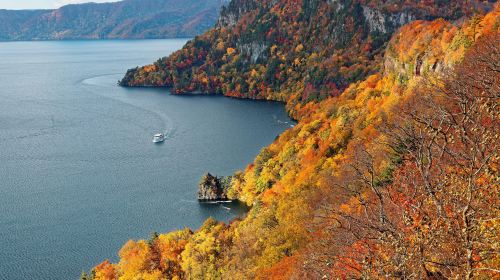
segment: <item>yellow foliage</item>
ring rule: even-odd
[[[142,240],[137,242],[130,239],[123,247],[119,252],[120,260],[118,267],[121,273],[120,280],[129,280],[136,279],[136,275],[139,275],[147,269],[149,263],[150,249],[147,243]]]
[[[231,55],[235,53],[237,51],[233,48],[229,47],[226,51],[227,55]]]
[[[270,49],[271,54],[274,55],[275,54],[278,47],[277,45],[273,45]]]
[[[224,43],[223,41],[219,41],[216,46],[217,49],[223,51],[225,47]]]
[[[154,65],[148,65],[143,67],[143,71],[148,72],[152,72],[157,71],[157,67]]]
[[[163,276],[163,275],[162,271],[158,270],[153,270],[155,271],[143,273],[141,279],[142,280],[161,280],[165,279]]]
[[[297,45],[297,47],[295,48],[295,52],[301,52],[304,48],[305,47],[301,44]]]

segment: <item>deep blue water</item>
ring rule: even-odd
[[[220,175],[228,175],[250,163],[261,148],[271,143],[276,136],[291,125],[282,105],[276,103],[256,102],[219,97],[169,95],[166,89],[127,89],[116,86],[116,82],[128,68],[149,63],[181,47],[186,40],[147,40],[140,41],[0,42],[0,279],[77,279],[82,270],[88,270],[104,259],[117,260],[117,252],[128,239],[148,238],[152,231],[164,232],[189,226],[196,229],[209,215],[225,221],[243,212],[238,206],[228,210],[222,207],[199,205],[195,199],[199,178],[207,171]],[[166,132],[168,136],[164,144],[156,145],[151,142],[153,133]]]

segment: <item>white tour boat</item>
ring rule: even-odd
[[[159,134],[155,134],[153,138],[153,143],[159,143],[164,141],[165,139],[165,135],[161,133]]]

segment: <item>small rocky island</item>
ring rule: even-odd
[[[203,202],[222,202],[231,201],[228,197],[228,191],[231,181],[231,176],[225,177],[218,177],[211,174],[207,172],[202,178],[199,184],[198,197],[198,201]]]

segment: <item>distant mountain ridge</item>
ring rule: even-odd
[[[125,0],[120,2],[106,3],[92,3],[67,5],[55,10],[0,10],[0,40],[48,40],[71,39],[129,39],[189,37],[202,33],[213,26],[216,22],[221,7],[227,0]]]

